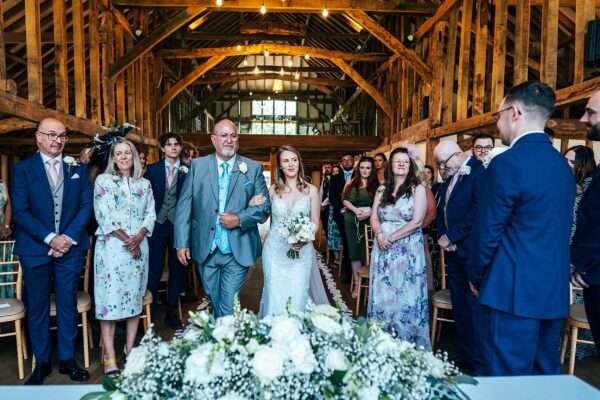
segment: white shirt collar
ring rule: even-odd
[[[510,146],[511,147],[512,147],[523,137],[530,134],[538,133],[542,133],[544,132],[536,131],[526,131],[515,138],[512,142]]]
[[[172,165],[174,166],[176,170],[178,170],[180,166],[180,160],[178,160]],[[169,166],[171,166],[167,159],[164,159],[165,167],[168,171]]]
[[[54,158],[47,155],[41,152],[39,152],[40,155],[45,166],[49,160],[58,160],[59,162],[59,168],[62,163],[62,154],[60,154]]]

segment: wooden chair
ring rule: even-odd
[[[443,310],[450,311],[452,310],[452,303],[449,289],[446,286],[446,268],[444,255],[444,251],[440,250],[440,268],[441,290],[435,292],[432,297],[432,318],[431,341],[432,347],[434,347],[436,341],[438,340],[441,333],[442,322],[454,322],[454,320],[441,315]]]
[[[594,345],[594,342],[590,340],[579,339],[578,337],[579,329],[586,329],[591,330],[590,325],[586,315],[584,304],[573,304],[573,291],[583,289],[571,287],[570,298],[570,307],[569,314],[565,322],[565,326],[561,348],[561,363],[564,363],[567,345],[570,337],[570,349],[568,373],[572,375],[574,374],[577,344],[582,343]]]
[[[366,224],[364,229],[365,241],[365,264],[358,269],[358,281],[351,285],[351,291],[354,285],[358,285],[358,293],[355,306],[355,315],[359,316],[360,304],[364,288],[364,304],[366,305],[368,298],[368,294],[370,282],[370,269],[371,253],[374,240],[374,236],[373,231],[370,225]]]
[[[153,300],[152,294],[148,289],[143,299],[143,311],[139,318],[143,321],[144,331],[147,332],[151,325],[151,307]]]
[[[14,292],[14,297],[0,298],[0,324],[14,323],[14,331],[0,333],[0,337],[5,337],[14,336],[16,340],[17,361],[18,369],[18,376],[20,380],[24,379],[24,359],[27,359],[27,353],[26,342],[24,339],[24,330],[22,324],[26,313],[24,304],[22,301],[22,271],[20,263],[13,255],[14,241],[0,241],[0,278],[0,288],[12,288]]]
[[[92,261],[92,249],[90,248],[87,252],[82,277],[82,288],[77,293],[77,311],[81,316],[81,321],[77,326],[82,328],[82,329],[84,364],[85,368],[89,368],[90,362],[89,350],[93,347],[93,341],[91,337],[91,329],[88,322],[88,313],[91,309],[91,297],[89,293],[90,272]],[[50,312],[50,317],[56,317],[56,304],[55,295],[51,293]],[[51,329],[56,329],[56,327],[52,327]]]

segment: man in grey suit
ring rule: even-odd
[[[261,252],[261,243],[257,224],[266,219],[270,212],[269,196],[261,164],[236,154],[239,147],[239,136],[237,127],[232,121],[225,119],[215,124],[211,139],[215,150],[213,154],[193,160],[190,171],[184,183],[177,205],[175,220],[174,245],[177,250],[177,255],[182,265],[187,265],[192,257],[197,264],[204,288],[211,300],[215,317],[219,317],[232,314],[234,298],[244,284],[249,267],[254,265]],[[260,202],[255,202],[249,205],[252,198],[262,198]]]

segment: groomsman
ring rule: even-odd
[[[157,217],[153,233],[149,240],[149,269],[148,288],[151,292],[153,297],[152,313],[156,313],[159,286],[165,263],[165,255],[168,249],[169,277],[167,287],[167,312],[165,321],[173,330],[181,329],[182,325],[177,312],[177,305],[180,294],[184,289],[184,271],[183,267],[177,258],[176,252],[173,246],[175,212],[178,199],[189,168],[180,162],[183,141],[180,135],[173,133],[167,133],[160,136],[159,140],[164,159],[148,166],[145,176],[151,183],[155,201],[155,209]]]
[[[40,385],[51,372],[51,353],[49,316],[51,283],[55,291],[59,372],[76,381],[89,380],[89,373],[78,366],[75,360],[75,343],[77,336],[77,290],[89,243],[86,227],[92,212],[92,194],[87,167],[77,163],[72,157],[63,157],[62,152],[68,137],[65,125],[56,119],[46,118],[39,123],[35,135],[38,152],[15,165],[14,170],[11,196],[15,226],[15,244],[14,253],[19,256],[24,275],[28,330],[37,366],[25,384]]]
[[[455,325],[459,341],[458,346],[457,365],[474,375],[479,375],[481,371],[481,364],[476,327],[478,323],[479,307],[477,299],[470,290],[467,269],[471,239],[472,226],[480,187],[485,170],[482,163],[474,156],[461,150],[457,143],[448,140],[440,142],[435,148],[433,155],[439,167],[448,171],[449,178],[442,184],[440,191],[436,222],[439,236],[438,243],[445,252],[445,259],[447,264],[448,282],[451,295]]]
[[[494,149],[495,145],[495,138],[488,134],[484,133],[480,133],[472,137],[472,153],[478,160],[483,161],[488,155],[490,151]]]
[[[583,288],[584,301],[586,313],[591,329],[597,353],[600,357],[600,214],[597,209],[600,202],[600,170],[597,170],[590,185],[581,198],[578,210],[576,230],[571,247],[571,256],[572,270],[571,281],[575,286]],[[600,91],[596,91],[588,101],[581,121],[589,127],[588,139],[600,142]]]
[[[575,192],[575,182],[567,163],[544,132],[544,127],[554,110],[555,92],[543,82],[529,81],[513,87],[504,99],[495,115],[502,142],[510,148],[493,159],[486,171],[479,200],[472,237],[473,241],[469,271],[474,293],[478,293],[481,306],[482,351],[485,374],[490,376],[560,374],[560,332],[569,307],[569,241]]]

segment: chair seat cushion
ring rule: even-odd
[[[451,308],[452,307],[452,303],[449,289],[444,289],[436,292],[434,294],[432,298],[433,300],[433,304],[439,307],[447,307]]]
[[[0,304],[3,305],[0,309],[0,322],[5,322],[23,318],[25,311],[24,303],[22,301],[12,298],[0,298]],[[7,303],[8,307],[5,306]]]
[[[585,309],[583,304],[571,304],[570,306],[569,319],[582,323],[588,324],[589,323],[586,315]]]
[[[78,313],[82,313],[91,309],[91,299],[88,293],[81,291],[77,291],[77,309]],[[50,316],[56,316],[56,307],[55,294],[51,294],[50,311]]]

